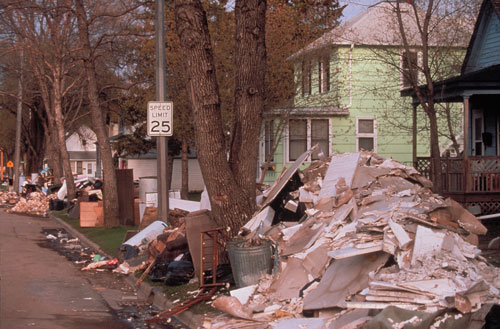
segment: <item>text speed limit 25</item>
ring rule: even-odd
[[[147,136],[172,136],[173,132],[173,102],[168,101],[162,102],[150,101],[152,102],[148,102],[147,121]]]

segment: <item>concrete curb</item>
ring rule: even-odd
[[[103,250],[101,248],[99,245],[92,241],[83,234],[74,228],[63,220],[55,216],[51,213],[50,212],[49,217],[50,218],[54,220],[63,227],[74,236],[79,238],[82,242],[94,250],[98,252],[102,255],[107,257],[108,259],[112,259],[114,258]]]
[[[165,310],[174,306],[174,304],[165,295],[160,287],[152,287],[148,282],[143,282],[138,286],[134,285],[137,279],[132,273],[123,276],[125,282],[136,290],[138,298],[149,301],[161,310]],[[83,234],[61,219],[50,213],[49,217],[65,228],[70,233],[74,236],[79,238],[82,242],[94,250],[110,259],[114,258],[101,249],[99,245],[92,241]],[[195,314],[187,310],[174,317],[187,327],[192,328],[198,328],[202,326],[203,316]]]

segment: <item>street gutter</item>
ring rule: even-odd
[[[140,298],[152,303],[153,305],[161,310],[165,310],[174,306],[173,301],[169,300],[165,295],[161,287],[151,285],[147,282],[143,282],[138,285],[135,284],[137,280],[133,272],[127,275],[123,275],[124,281],[136,290],[138,298]],[[49,213],[49,217],[65,228],[65,229],[89,247],[110,259],[114,258],[103,250],[98,244],[94,242],[63,220],[55,216],[51,213]],[[176,319],[189,328],[197,328],[201,326],[203,321],[203,315],[195,314],[187,310],[180,314],[175,316]],[[110,307],[108,300],[104,298]]]

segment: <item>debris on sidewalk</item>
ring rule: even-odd
[[[408,323],[421,322],[421,313],[446,312],[458,312],[460,318],[481,310],[484,305],[500,303],[500,269],[489,264],[478,249],[478,236],[488,232],[477,218],[455,201],[432,193],[430,181],[423,177],[413,168],[368,152],[332,156],[331,160],[315,161],[301,173],[298,169],[309,153],[305,152],[281,177],[267,193],[260,209],[239,234],[251,244],[256,237],[271,240],[277,250],[274,256],[276,275],[263,275],[256,288],[241,309],[250,311],[236,314],[247,322],[257,315],[274,319],[266,327],[289,328],[283,321],[301,317],[305,314],[316,314],[331,328],[340,328],[339,324],[349,318],[351,323],[369,323],[375,314],[391,306],[413,312]],[[206,328],[222,328],[236,320],[228,316],[206,319]],[[429,326],[440,320],[437,316],[426,322]],[[214,305],[225,304],[215,299]],[[293,324],[290,328],[302,328]]]
[[[8,211],[6,212],[40,216],[44,217],[48,216],[49,206],[49,201],[57,197],[54,195],[46,196],[40,192],[33,192],[28,194],[28,198],[19,197],[19,199],[12,208],[6,210]],[[10,196],[8,200],[13,200]]]

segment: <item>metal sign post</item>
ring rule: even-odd
[[[164,0],[156,0],[156,24],[155,28],[156,32],[156,95],[157,101],[162,102],[166,101],[166,90],[165,49],[164,18]],[[168,201],[167,174],[168,164],[167,160],[168,150],[168,137],[161,135],[158,136],[156,145],[157,149],[157,179],[158,201],[158,219],[167,223],[169,222],[168,213],[169,206]]]

